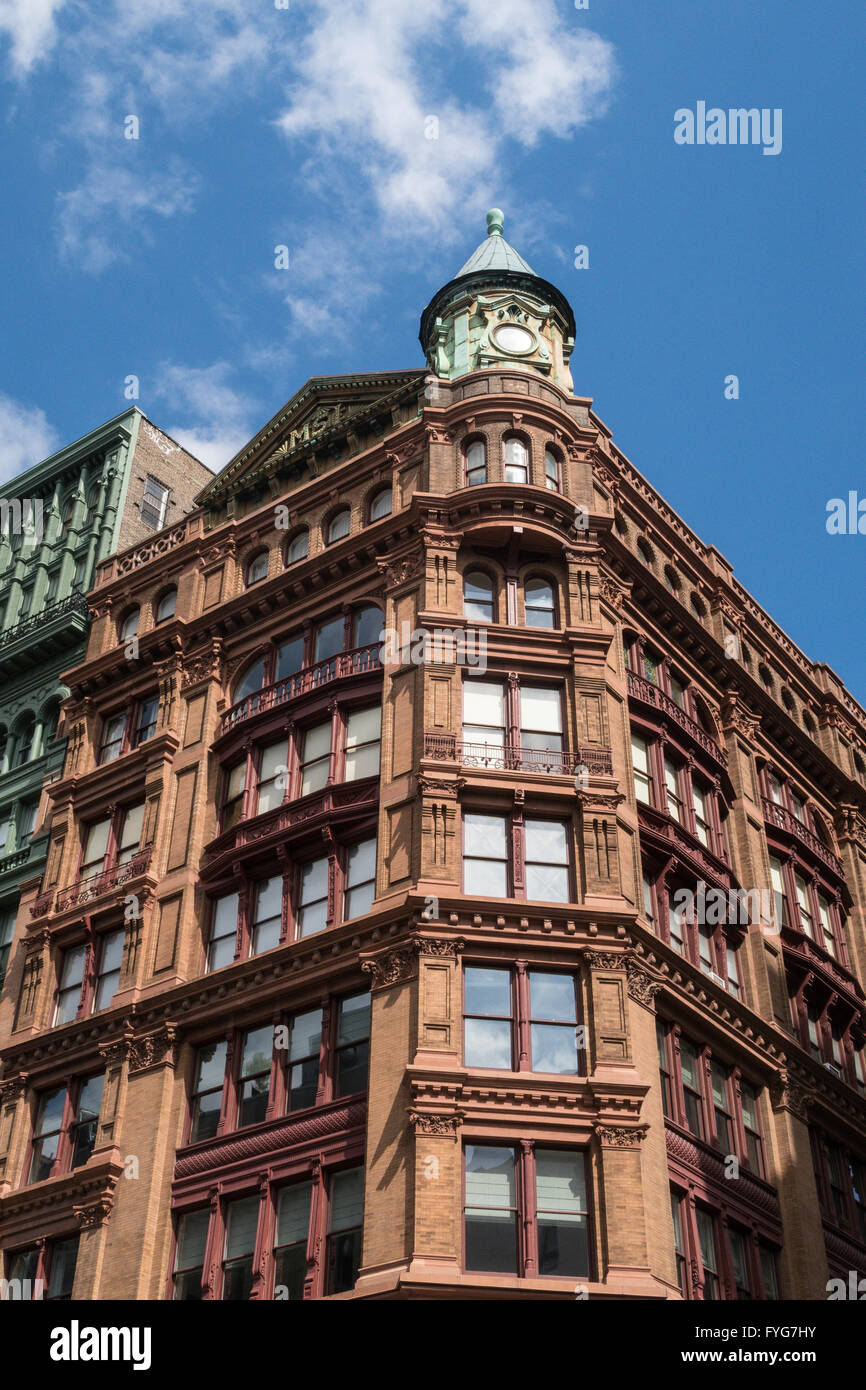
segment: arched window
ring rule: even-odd
[[[528,453],[525,445],[521,439],[513,436],[505,439],[505,481],[509,483],[528,483],[529,479],[528,458]]]
[[[383,625],[383,615],[381,609],[374,605],[366,605],[355,610],[353,621],[352,646],[356,648],[371,645],[380,642]]]
[[[175,615],[177,592],[176,588],[172,588],[164,592],[158,603],[156,611],[155,622],[158,624],[168,620]]]
[[[253,585],[267,578],[269,558],[268,551],[260,551],[250,559],[247,566],[246,581],[247,586]]]
[[[6,755],[8,744],[8,729],[4,726],[0,725],[0,765],[1,767]]]
[[[370,523],[374,522],[391,514],[393,506],[393,495],[391,487],[385,487],[376,493],[371,502],[369,513]]]
[[[60,701],[59,697],[50,700],[41,713],[43,728],[43,747],[55,737],[60,713]]]
[[[74,513],[76,502],[76,497],[74,493],[70,493],[64,500],[61,505],[61,521],[62,531],[65,536],[71,525]]]
[[[35,732],[35,717],[31,712],[23,717],[16,730],[15,743],[14,766],[22,766],[29,761],[32,749]]]
[[[124,642],[129,640],[137,635],[140,617],[140,610],[137,606],[128,611],[122,620],[120,627],[120,640]]]
[[[560,469],[560,462],[554,451],[548,447],[545,451],[545,486],[550,490],[559,491],[561,486]]]
[[[86,524],[91,524],[95,518],[98,511],[101,492],[100,485],[96,484],[90,488],[87,497]]]
[[[556,627],[556,609],[553,585],[547,580],[540,578],[526,580],[524,591],[526,626],[551,629]]]
[[[483,571],[470,571],[464,577],[463,593],[464,597],[464,616],[479,622],[493,622],[495,613],[493,580]]]
[[[351,515],[348,507],[339,511],[331,518],[327,528],[327,544],[331,544],[349,535]]]
[[[647,565],[652,565],[654,558],[653,551],[647,542],[641,537],[637,543],[637,550],[640,557]]]
[[[296,533],[294,537],[288,542],[285,562],[287,566],[295,563],[307,557],[309,553],[309,531],[305,528]]]
[[[261,689],[265,681],[266,661],[265,656],[261,656],[245,670],[234,690],[233,702],[237,703],[248,696],[255,693]]]
[[[468,486],[483,484],[487,482],[487,470],[486,445],[483,440],[476,440],[469,444],[465,454],[466,481]]]

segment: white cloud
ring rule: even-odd
[[[118,261],[129,259],[131,252],[150,235],[143,217],[147,214],[164,219],[192,210],[198,179],[175,162],[165,169],[139,176],[130,168],[118,164],[94,163],[78,188],[59,194],[59,239],[63,254],[88,270],[97,272]]]
[[[59,442],[59,435],[49,423],[43,410],[37,407],[27,407],[0,392],[0,479],[8,480],[39,463],[57,449]]]
[[[65,4],[65,0],[0,0],[0,36],[6,35],[9,40],[9,56],[13,73],[18,77],[26,76],[36,65],[47,57],[56,42],[55,16]]]
[[[257,416],[257,404],[232,387],[228,382],[233,369],[227,362],[220,361],[203,368],[167,362],[160,365],[154,396],[164,401],[178,423],[167,426],[167,432],[196,457],[217,471],[225,466],[254,433]]]
[[[467,210],[476,213],[486,193],[478,184],[490,182],[499,168],[508,137],[532,146],[544,133],[565,137],[593,116],[602,113],[616,73],[612,47],[596,35],[563,19],[552,0],[497,0],[453,0],[447,21],[459,31],[467,78],[490,92],[490,102],[462,102],[442,94],[437,85],[438,46],[444,39],[441,8],[411,0],[393,0],[385,7],[376,0],[312,0],[313,24],[306,37],[290,54],[296,74],[289,105],[278,122],[286,138],[318,141],[322,156],[343,165],[350,160],[390,223],[446,230]],[[428,116],[438,118],[438,139],[429,138]]]

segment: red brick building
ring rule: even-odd
[[[487,239],[421,318],[426,368],[310,380],[200,495],[198,509],[154,541],[104,561],[89,600],[95,616],[85,661],[67,676],[69,753],[62,778],[51,786],[51,842],[44,880],[23,900],[0,1010],[0,1237],[7,1278],[42,1277],[52,1298],[460,1298],[825,1299],[828,1279],[866,1271],[866,998],[866,714],[831,670],[806,658],[622,454],[569,375],[575,323],[568,302],[507,244],[496,212]],[[137,738],[136,712],[158,694],[157,719]]]

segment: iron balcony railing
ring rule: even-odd
[[[724,767],[727,763],[727,755],[715,739],[710,735],[669,696],[653,683],[629,671],[628,676],[628,693],[635,698],[660,710],[684,731],[718,763]]]
[[[528,748],[493,742],[465,742],[450,734],[425,733],[424,756],[436,760],[457,762],[466,767],[483,767],[495,770],[536,772],[573,776],[584,766],[590,776],[612,775],[613,769],[610,749],[585,749],[575,753],[562,750]]]
[[[223,714],[220,733],[226,733],[253,716],[278,707],[300,696],[345,678],[381,670],[379,643],[357,648],[338,654],[268,686],[244,698]]]
[[[765,821],[785,832],[792,835],[816,855],[839,877],[843,877],[843,866],[841,860],[823,842],[820,838],[786,808],[763,796],[762,801]]]
[[[14,626],[0,635],[0,650],[32,633],[41,630],[56,619],[72,614],[77,614],[84,618],[89,618],[88,606],[83,594],[73,593],[52,605],[24,618]]]
[[[82,879],[68,888],[57,892],[54,903],[54,911],[58,913],[82,905],[113,891],[146,872],[150,865],[154,846],[148,845],[123,864],[118,864]],[[50,908],[50,894],[44,894],[37,898],[31,908],[31,916],[44,915]],[[48,899],[48,907],[43,906]]]

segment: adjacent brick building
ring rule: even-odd
[[[51,1295],[81,1298],[575,1298],[825,1298],[828,1278],[866,1269],[864,1007],[866,871],[866,714],[831,670],[806,658],[622,454],[569,375],[575,325],[569,304],[504,241],[501,214],[490,213],[488,238],[422,316],[425,369],[312,379],[201,493],[197,509],[151,541],[100,562],[89,601],[94,617],[85,659],[66,675],[67,764],[48,790],[46,873],[24,896],[0,1012],[0,1237],[7,1277],[42,1277]]]

